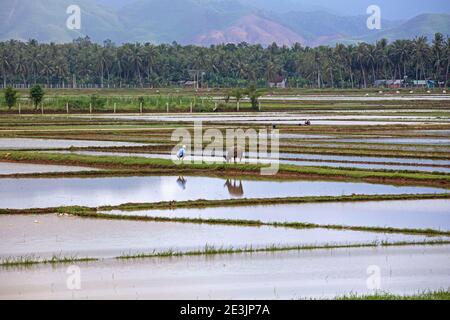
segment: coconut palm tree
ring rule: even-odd
[[[445,47],[444,36],[440,33],[436,33],[434,38],[432,42],[432,55],[434,71],[434,78],[438,81],[442,79],[441,76],[441,72],[443,68],[443,62],[445,58],[444,56],[445,54]]]
[[[425,67],[429,59],[430,51],[428,44],[427,37],[422,36],[414,39],[413,44],[412,50],[415,64],[416,68],[416,79],[420,80],[421,78],[426,79],[427,71]]]

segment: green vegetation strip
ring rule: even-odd
[[[210,200],[172,201],[166,201],[151,203],[128,203],[115,206],[86,207],[78,206],[67,206],[43,208],[15,209],[0,209],[0,215],[22,214],[20,215],[33,214],[64,213],[74,214],[85,213],[95,214],[99,212],[111,211],[115,210],[120,211],[164,210],[184,209],[191,208],[226,207],[287,204],[316,203],[339,202],[383,201],[408,200],[423,200],[450,199],[450,193],[442,193],[440,194],[412,194],[390,195],[360,195],[338,196],[321,196],[299,197],[272,198],[238,199]]]
[[[42,259],[33,255],[28,256],[13,257],[0,260],[0,267],[28,266],[40,264],[58,264],[77,263],[98,261],[100,259],[94,258],[79,258],[74,256],[70,257],[59,256],[55,255],[50,258],[46,259]]]
[[[427,241],[395,242],[374,241],[370,243],[348,244],[339,245],[335,244],[327,244],[319,246],[313,245],[291,246],[282,246],[272,245],[267,247],[257,248],[250,246],[239,248],[227,247],[216,247],[207,245],[202,249],[183,252],[174,250],[159,251],[154,251],[150,253],[145,253],[125,254],[112,258],[116,260],[130,260],[141,259],[164,258],[178,257],[201,256],[260,253],[293,251],[345,249],[360,248],[394,247],[407,246],[424,246],[449,245],[450,241],[444,240],[429,240]],[[43,259],[33,256],[22,256],[24,257],[7,258],[0,261],[0,267],[8,268],[11,267],[25,267],[35,265],[77,263],[97,262],[104,260],[97,258],[87,258],[65,257],[54,256],[48,259]]]
[[[411,295],[397,295],[386,292],[378,292],[374,294],[369,295],[365,295],[351,294],[335,298],[335,300],[450,300],[450,288],[445,290],[431,291],[426,291]]]
[[[59,154],[15,151],[7,152],[4,151],[0,153],[0,160],[6,161],[47,163],[58,164],[104,167],[123,169],[138,168],[142,170],[149,169],[176,169],[181,173],[186,173],[186,171],[215,172],[239,172],[240,175],[247,173],[260,175],[260,169],[268,166],[253,164],[187,164],[177,165],[172,160],[160,159],[151,159],[140,157],[91,156],[72,154]],[[322,167],[303,167],[291,165],[280,165],[279,169],[279,174],[303,177],[307,176],[319,178],[345,179],[365,181],[412,183],[432,185],[450,188],[450,174],[400,171],[351,169]]]
[[[319,246],[313,245],[289,246],[278,246],[274,245],[262,248],[255,248],[251,246],[239,248],[228,247],[229,248],[206,245],[204,249],[184,252],[174,250],[170,250],[159,252],[155,251],[150,253],[127,254],[114,258],[120,260],[148,259],[155,258],[182,257],[191,256],[219,255],[232,254],[240,254],[273,252],[294,251],[299,251],[331,249],[373,248],[380,247],[410,246],[427,245],[429,246],[436,245],[446,245],[450,244],[450,241],[440,240],[435,241],[387,242],[374,241],[370,243],[350,244],[336,245],[338,244],[327,244]]]
[[[179,218],[144,216],[135,216],[115,214],[96,213],[87,211],[71,211],[66,213],[82,217],[102,219],[139,221],[160,222],[171,222],[178,223],[201,224],[220,225],[235,226],[258,227],[292,228],[297,229],[323,229],[334,230],[357,231],[366,232],[389,233],[415,235],[438,236],[450,236],[450,231],[445,231],[430,229],[416,229],[402,228],[380,227],[356,226],[332,225],[322,225],[310,223],[296,222],[265,222],[258,220],[217,219],[187,218]]]
[[[226,207],[265,205],[290,204],[315,203],[340,202],[382,201],[401,200],[450,199],[450,193],[443,193],[441,194],[414,194],[392,195],[360,195],[338,196],[321,196],[299,197],[271,198],[247,199],[248,198],[238,199],[212,200],[174,201],[152,203],[131,203],[114,206],[103,206],[97,209],[100,211],[110,211],[114,210],[125,211],[156,210],[169,210],[191,208]]]

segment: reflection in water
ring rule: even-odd
[[[183,177],[185,176],[179,176],[177,180],[177,184],[179,185],[182,190],[186,190],[186,186],[187,180]]]
[[[189,187],[181,191],[177,180],[180,176],[176,176],[120,177],[94,178],[44,178],[40,179],[26,178],[21,179],[3,178],[0,184],[0,208],[22,209],[27,208],[41,208],[76,205],[81,206],[90,206],[115,205],[131,202],[136,203],[144,203],[167,201],[185,201],[202,199],[207,200],[221,200],[233,198],[230,194],[243,195],[243,189],[239,185],[239,181],[233,184],[231,180],[226,184],[227,179],[189,176]],[[442,193],[448,190],[438,188],[401,186],[348,182],[314,181],[255,181],[242,179],[242,183],[245,183],[245,197],[249,198],[327,196],[336,196],[356,194],[405,194]],[[227,185],[232,187],[229,192]]]
[[[229,194],[234,197],[243,197],[244,193],[242,181],[240,179],[239,182],[235,179],[227,179],[227,180],[224,186],[226,186],[228,189]]]

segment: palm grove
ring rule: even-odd
[[[0,74],[3,88],[12,85],[30,87],[38,83],[53,87],[84,86],[113,87],[159,87],[179,84],[192,79],[190,70],[201,70],[204,86],[215,87],[233,87],[246,86],[251,83],[261,86],[266,85],[268,80],[281,77],[287,78],[290,87],[366,88],[372,86],[377,79],[433,79],[445,85],[449,85],[450,49],[450,38],[438,33],[431,41],[425,37],[419,37],[413,40],[400,40],[390,43],[383,39],[373,44],[363,43],[352,45],[337,44],[335,47],[323,46],[312,48],[296,44],[291,47],[272,45],[265,48],[261,45],[239,44],[227,44],[212,46],[208,48],[190,45],[182,46],[176,43],[156,45],[151,44],[129,43],[117,46],[110,41],[105,41],[102,45],[91,42],[89,38],[81,38],[66,44],[42,43],[32,40],[25,42],[13,40],[0,43]]]

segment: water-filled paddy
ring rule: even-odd
[[[395,144],[416,144],[433,145],[437,145],[450,146],[450,139],[426,138],[356,138],[354,139],[337,139],[334,141],[343,142],[366,143],[374,143]]]
[[[294,204],[285,204],[279,205],[234,207],[194,208],[170,210],[117,211],[108,211],[107,214],[118,214],[128,216],[139,216],[181,218],[219,219],[242,220],[256,220],[264,222],[299,222],[323,225],[334,225],[380,227],[390,227],[402,229],[408,228],[415,229],[432,229],[450,231],[450,200],[409,200],[407,201],[381,201],[329,203]]]
[[[359,169],[380,170],[408,171],[434,172],[450,173],[450,167],[433,167],[413,165],[405,165],[383,164],[354,163],[336,162],[298,161],[294,161],[280,160],[280,164],[288,164],[298,166],[309,166],[322,167],[345,168],[355,168]]]
[[[352,293],[365,294],[374,293],[367,286],[368,266],[379,266],[381,274],[381,290],[397,294],[407,295],[430,290],[438,290],[450,287],[450,246],[414,247],[367,248],[248,254],[125,261],[107,260],[95,263],[79,264],[82,269],[82,290],[67,290],[67,265],[39,266],[24,269],[18,268],[10,268],[0,271],[0,299],[210,299],[278,299],[331,298]]]
[[[358,194],[378,195],[383,194],[423,194],[448,192],[444,189],[428,187],[398,186],[364,183],[346,182],[314,181],[280,181],[246,180],[238,181],[229,179],[206,177],[149,176],[145,177],[74,178],[34,179],[30,178],[18,179],[2,179],[0,186],[0,208],[20,209],[31,208],[40,208],[77,205],[85,206],[117,205],[131,202],[136,203],[170,201],[197,200],[201,199],[210,200],[229,199],[239,197],[252,198],[322,196],[336,196]]]
[[[47,215],[35,216],[8,216],[0,216],[0,258],[25,256],[31,254],[41,257],[50,257],[54,255],[86,257],[116,257],[125,254],[148,253],[172,250],[180,251],[199,250],[206,246],[239,248],[252,246],[256,247],[311,245],[369,243],[376,241],[423,241],[428,238],[424,236],[395,234],[315,229],[298,229],[286,228],[230,226],[199,224],[184,224],[180,223],[104,220],[90,219],[68,216]]]
[[[437,160],[433,159],[411,158],[378,157],[358,156],[346,156],[332,155],[310,154],[284,153],[280,153],[280,158],[286,158],[308,160],[336,161],[349,161],[362,162],[385,163],[410,164],[431,165],[450,166],[450,160]]]
[[[127,120],[136,120],[158,122],[186,122],[193,123],[194,121],[210,123],[264,124],[268,125],[273,124],[284,124],[295,125],[304,124],[306,120],[311,120],[313,125],[379,125],[400,124],[437,123],[448,123],[448,120],[435,117],[403,116],[391,117],[393,116],[369,116],[365,115],[357,116],[344,116],[346,115],[335,116],[329,115],[325,116],[303,115],[298,115],[286,113],[281,113],[275,114],[270,113],[259,116],[251,115],[207,114],[203,115],[179,114],[169,115],[165,114],[145,115],[102,115],[97,117],[103,118],[107,118]]]
[[[306,161],[306,155],[288,154],[280,154],[280,157],[283,157],[295,159],[300,159],[303,161],[287,160],[259,159],[259,160],[252,158],[246,158],[242,161],[249,163],[260,163],[265,164],[272,163],[277,160],[281,164],[286,164],[298,166],[332,167],[335,168],[356,168],[361,169],[384,170],[409,171],[437,172],[450,173],[450,165],[450,161],[438,161],[436,162],[448,165],[449,167],[419,166],[420,163],[410,163],[416,159],[412,159],[407,162],[403,158],[402,160],[407,164],[395,164],[357,163],[335,162],[313,161]],[[177,160],[176,155],[166,154],[136,153],[102,152],[94,151],[75,151],[69,153],[84,155],[127,157],[141,157],[155,159],[166,159]],[[185,156],[185,162],[194,161],[199,161],[221,163],[225,162],[224,158],[220,156]],[[359,157],[342,157],[349,159],[354,159]],[[320,160],[320,155],[316,157]],[[391,162],[395,160],[391,158]],[[60,152],[63,153],[68,153],[70,152]]]
[[[49,165],[29,164],[23,163],[12,163],[0,162],[0,175],[22,174],[37,173],[71,172],[92,171],[98,170],[94,168],[69,166]]]
[[[75,140],[44,139],[18,138],[0,138],[0,150],[19,150],[30,149],[37,150],[54,149],[58,149],[74,147],[115,147],[138,146],[144,146],[148,144],[126,142],[106,141]]]

